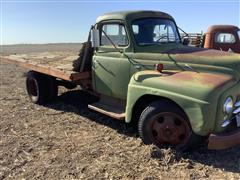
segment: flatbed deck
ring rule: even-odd
[[[76,83],[82,80],[91,78],[90,77],[90,73],[89,71],[83,72],[77,72],[72,70],[72,62],[78,58],[78,53],[70,51],[63,51],[59,52],[48,52],[20,54],[2,55],[1,56],[1,61],[10,64],[14,64],[27,69],[32,70],[58,78]]]

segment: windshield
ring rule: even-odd
[[[132,26],[132,28],[137,44],[142,45],[153,45],[157,44],[157,45],[161,44],[170,43],[178,43],[181,41],[180,40],[175,23],[171,20],[156,18],[149,18],[145,19],[140,19],[133,21]]]

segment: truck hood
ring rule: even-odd
[[[211,72],[211,67],[209,66],[215,67],[213,66],[224,69],[225,68],[230,69],[237,72],[238,73],[240,73],[240,55],[238,54],[222,51],[210,49],[198,48],[191,47],[189,48],[180,48],[172,49],[165,53],[167,53],[169,57],[169,58],[173,58],[175,61],[179,62],[183,62],[189,64],[199,64],[207,66]]]
[[[191,58],[191,60],[189,60],[194,62],[196,59],[198,64],[204,62],[205,65],[207,59],[211,59],[211,61],[206,64],[212,64],[225,62],[225,61],[229,63],[231,60],[240,62],[240,55],[232,52],[228,52],[217,50],[202,48],[192,47],[188,47],[180,46],[182,47],[175,48],[168,50],[164,51],[163,54],[166,54],[174,56],[175,55],[177,60],[181,61],[187,59]]]
[[[155,91],[153,89],[158,90],[162,90],[166,92],[176,93],[176,94],[191,98],[191,97],[205,102],[214,101],[218,100],[212,98],[218,98],[220,94],[226,90],[230,86],[234,85],[237,82],[233,76],[226,74],[216,74],[204,72],[199,73],[195,72],[187,71],[164,71],[160,74],[158,71],[150,70],[144,70],[146,71],[141,71],[134,74],[130,82],[130,85],[144,86],[145,87],[152,88],[151,92]]]
[[[226,71],[232,71],[231,75],[236,73],[240,78],[240,54],[233,53],[215,50],[202,48],[190,47],[180,45],[182,46],[177,46],[170,48],[166,48],[164,51],[160,52],[155,51],[150,53],[136,53],[137,55],[133,58],[142,59],[144,64],[149,65],[154,62],[158,61],[158,63],[163,63],[167,69],[177,69],[181,68],[185,70],[189,70],[184,67],[185,63],[193,67],[197,70],[212,71],[216,70],[221,72]]]

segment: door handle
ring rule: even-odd
[[[97,59],[95,60],[94,60],[96,64],[100,64],[100,63]]]
[[[96,66],[100,64],[98,60],[94,59],[93,61],[93,65],[92,65],[95,70],[96,68],[98,67]]]

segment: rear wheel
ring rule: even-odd
[[[171,102],[163,100],[165,101],[156,101],[149,104],[141,114],[138,126],[140,136],[145,144],[154,144],[160,147],[164,147],[169,146],[174,148],[178,150],[188,150],[192,149],[198,145],[201,137],[193,133],[190,124],[186,115],[178,106]]]
[[[57,97],[58,91],[58,87],[56,81],[57,80],[53,77],[48,76],[34,71],[29,71],[27,75],[26,83],[26,87],[28,95],[31,101],[36,104],[43,104],[52,100]]]

